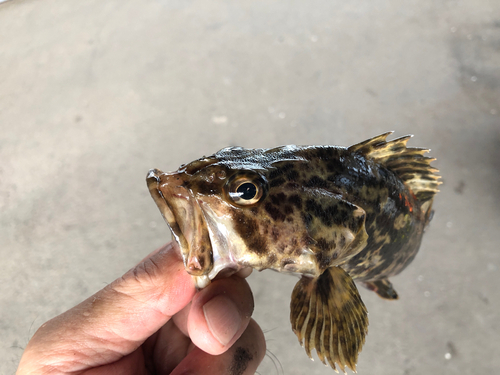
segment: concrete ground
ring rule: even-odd
[[[388,303],[367,290],[360,290],[370,313],[370,331],[359,361],[358,374],[372,375],[455,374],[492,374],[500,371],[500,291],[500,200],[500,3],[496,0],[249,1],[107,0],[15,0],[0,4],[0,338],[0,374],[13,374],[27,341],[43,322],[73,306],[125,272],[140,259],[171,237],[145,185],[145,174],[152,167],[168,170],[226,146],[267,147],[284,144],[324,144],[349,145],[391,129],[396,135],[416,134],[410,145],[430,148],[445,181],[435,202],[435,217],[425,236],[421,250],[413,264],[393,281],[401,300]],[[269,349],[278,367],[267,357],[259,370],[259,374],[332,374],[332,370],[309,360],[292,332],[288,320],[290,295],[296,278],[267,271],[250,276],[256,300],[255,317],[265,331]]]

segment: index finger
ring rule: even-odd
[[[111,363],[134,351],[149,337],[165,324],[175,314],[190,302],[196,291],[195,286],[190,275],[186,273],[176,245],[169,243],[123,276],[75,307],[42,325],[29,343],[21,360],[20,366],[34,358],[44,358],[46,353],[57,353],[57,366],[75,371]],[[46,357],[46,361],[55,360]]]

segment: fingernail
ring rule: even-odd
[[[224,295],[220,295],[215,297],[205,304],[203,307],[204,314],[209,328],[214,337],[225,347],[233,338],[239,329],[242,321],[240,313],[233,301]]]

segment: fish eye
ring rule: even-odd
[[[254,183],[246,182],[242,184],[236,189],[236,194],[238,194],[238,198],[241,199],[246,200],[250,200],[254,198],[257,194],[257,187]]]
[[[229,181],[227,188],[227,193],[230,200],[234,203],[238,205],[245,206],[252,205],[258,202],[263,197],[264,193],[264,186],[263,182],[258,178],[241,177],[237,177]]]

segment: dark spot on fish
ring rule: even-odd
[[[306,202],[306,210],[309,212],[313,212],[311,213],[315,215],[313,216],[317,216],[319,215],[319,211],[322,211],[322,206],[318,204],[313,200],[312,199],[308,199]]]
[[[274,226],[273,226],[271,230],[271,236],[274,241],[277,241],[279,237],[280,234],[278,229]]]
[[[302,243],[305,245],[303,246],[308,246],[314,244],[315,242],[313,238],[311,238],[307,233],[305,234],[304,234],[302,238]]]
[[[346,225],[349,218],[349,206],[345,203],[341,201],[336,202],[335,204],[327,207],[325,207],[312,199],[308,199],[306,202],[306,209],[310,214],[319,218],[324,225],[330,227],[334,225],[340,226],[342,225]]]
[[[325,269],[329,267],[331,263],[331,256],[329,256],[327,252],[328,251],[328,247],[326,244],[327,250],[321,251],[316,254],[316,258],[320,269]],[[324,244],[323,244],[324,246],[326,245]]]
[[[289,189],[296,190],[300,188],[300,185],[297,183],[293,182],[290,182],[286,185]]]
[[[267,253],[268,251],[267,241],[265,237],[261,236],[257,233],[254,236],[247,241],[246,242],[249,249],[257,254],[262,255]]]
[[[327,188],[328,185],[326,181],[318,176],[312,176],[304,185],[305,187],[312,188]]]
[[[286,197],[284,193],[279,193],[277,194],[271,195],[270,198],[273,204],[276,205],[281,205],[286,199]]]
[[[268,178],[271,180],[281,176],[283,173],[282,169],[280,168],[276,168],[270,171]]]
[[[290,163],[287,163],[278,167],[277,167],[271,171],[269,175],[269,179],[275,179],[275,178],[283,175],[288,173],[289,172],[294,169],[294,164]]]
[[[181,233],[180,227],[179,226],[177,222],[172,222],[174,223],[169,222],[169,225],[174,233],[178,234]]]
[[[266,203],[264,208],[265,208],[266,211],[271,217],[274,221],[284,221],[285,219],[285,215],[276,207],[270,203]]]
[[[330,247],[327,240],[323,238],[320,238],[315,241],[317,241],[317,245],[321,251],[326,252],[328,252],[330,249]]]
[[[308,228],[312,222],[313,218],[311,214],[306,213],[302,213],[302,219],[306,228]]]
[[[242,375],[248,367],[248,363],[253,359],[253,356],[247,348],[237,347],[235,351],[232,362],[229,369],[229,375]]]
[[[310,167],[311,168],[309,163],[308,162],[306,163],[301,163],[297,166],[299,166],[299,169],[306,171],[310,171]]]
[[[302,254],[303,250],[303,249],[304,248],[296,246],[298,247],[293,247],[292,250],[291,255],[296,256],[300,256]]]
[[[285,215],[289,215],[293,213],[294,211],[293,207],[289,205],[287,205],[284,207],[284,211]]]
[[[258,223],[256,219],[247,216],[242,212],[236,210],[234,225],[236,232],[240,234],[240,235],[244,240],[249,238],[258,233]]]
[[[360,218],[353,218],[349,220],[348,221],[348,227],[352,232],[356,233],[358,229],[362,224],[362,219],[363,221],[364,217],[361,217],[361,221]]]
[[[296,170],[292,170],[288,172],[286,176],[289,181],[294,181],[299,178],[299,174]]]
[[[331,172],[342,172],[345,168],[342,162],[337,158],[333,158],[329,160],[326,165],[328,171]]]
[[[288,223],[292,223],[294,220],[294,218],[289,216],[290,217],[288,217],[284,220]]]
[[[269,183],[270,188],[280,186],[285,183],[285,179],[281,177],[280,178],[274,179]]]
[[[277,205],[279,204],[279,201],[277,195],[273,195],[275,194],[269,196],[269,197],[271,200],[272,204]]]
[[[382,230],[389,227],[389,226],[393,226],[393,224],[387,216],[383,215],[377,215],[376,219],[376,223],[377,229]]]
[[[216,194],[219,192],[218,185],[214,183],[212,183],[205,181],[197,181],[195,187],[190,184],[189,185],[193,187],[197,192],[203,195],[211,195]]]
[[[277,247],[276,248],[278,253],[282,254],[285,253],[286,247],[287,247],[286,244],[282,243],[279,243]]]
[[[327,147],[320,147],[322,146],[315,148],[315,157],[322,160],[326,160],[332,157],[332,149]]]
[[[351,343],[351,353],[353,353],[352,355],[356,355],[354,353],[358,353],[358,346],[357,348],[358,342],[357,344],[356,340],[352,340]],[[351,337],[357,337],[356,333],[354,331],[350,325]]]
[[[290,203],[299,209],[303,208],[302,207],[302,199],[298,194],[294,194],[288,198],[288,202]]]
[[[326,271],[319,276],[319,277],[316,283],[317,295],[320,297],[322,304],[328,306],[328,302],[330,298],[330,290],[334,285],[330,272]]]
[[[345,246],[346,240],[344,235],[340,235],[340,238],[338,242],[340,248],[343,249]]]

